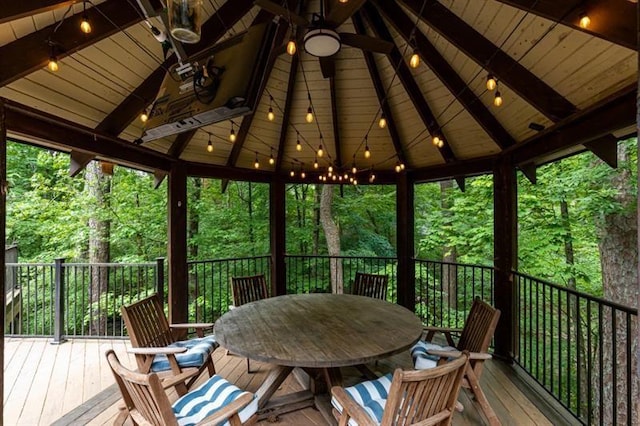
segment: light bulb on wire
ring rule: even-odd
[[[365,136],[365,146],[364,157],[365,159],[369,159],[371,155],[371,153],[368,144],[368,136]]]
[[[140,119],[142,123],[146,123],[148,120],[148,113],[147,115],[146,111],[143,111],[140,116]]]
[[[302,147],[301,142],[299,137],[299,133],[297,133],[296,148],[296,149],[298,152],[302,151]]]
[[[416,69],[420,64],[420,57],[419,53],[417,49],[414,49],[409,62],[410,67]]]
[[[319,166],[317,158],[314,159],[314,163],[313,165],[314,169],[318,169],[319,167]]]
[[[231,128],[229,136],[230,143],[231,141],[232,143],[236,141],[236,136],[235,131],[233,126],[233,122],[231,122]]]
[[[379,124],[378,122],[380,128],[383,129],[387,126],[387,121],[384,113],[382,113],[379,120]]]
[[[54,44],[50,42],[51,46],[50,51],[49,62],[48,60],[47,68],[52,72],[57,72],[59,68],[57,57],[55,53],[55,48]]]
[[[324,153],[323,146],[321,142],[320,144],[317,153],[317,157],[319,158],[323,157]]]
[[[297,50],[296,43],[293,37],[293,35],[289,40],[287,44],[286,49],[287,53],[291,56],[294,56]]]
[[[309,105],[305,118],[306,122],[308,123],[312,123],[314,118],[313,115],[313,111],[311,105]]]
[[[487,90],[492,91],[496,89],[497,83],[495,78],[492,74],[488,74],[487,76],[486,85]]]
[[[209,134],[209,138],[207,146],[207,152],[209,152],[209,153],[213,152],[213,145],[211,140],[211,136]]]
[[[255,159],[254,166],[255,169],[259,169],[260,165],[258,157],[258,153],[256,151],[255,155]]]
[[[584,13],[580,15],[579,26],[584,29],[586,29],[588,28],[590,24],[590,20],[589,16],[585,13]]]
[[[81,31],[85,34],[87,34],[91,33],[92,29],[86,12],[86,1],[83,1],[83,9],[82,20],[80,26]]]
[[[499,107],[503,104],[503,99],[499,90],[495,93],[494,101],[493,102],[494,106]]]
[[[271,95],[270,97],[270,103],[268,112],[267,117],[269,121],[274,121],[275,117],[275,115],[272,106],[273,101],[273,97]]]
[[[275,161],[273,154],[273,150],[272,148],[271,153],[269,160],[269,164],[271,165],[274,165]]]

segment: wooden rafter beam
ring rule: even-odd
[[[23,0],[19,1],[11,1],[3,2],[2,7],[0,10],[0,24],[25,17],[53,10],[59,8],[68,7],[76,2],[76,0]]]
[[[426,0],[426,5],[420,18],[424,22],[485,69],[496,77],[543,114],[553,121],[558,121],[576,112],[576,107],[570,102],[510,56],[439,2],[435,0]],[[400,1],[416,14],[419,14],[423,4],[423,0],[402,0]],[[376,4],[380,5],[381,0],[375,0]]]
[[[447,61],[420,30],[416,29],[413,34],[416,45],[422,59],[443,83],[498,146],[503,149],[516,143],[516,141],[491,113],[489,110]],[[383,1],[377,3],[379,8],[388,20],[407,42],[410,42],[414,21],[396,5]]]
[[[584,144],[586,148],[612,168],[617,168],[618,164],[618,157],[617,153],[618,143],[618,138],[610,134],[602,137],[596,140],[591,141]]]
[[[416,183],[430,182],[454,178],[460,186],[460,181],[465,177],[474,176],[491,173],[493,169],[493,165],[497,156],[486,157],[468,160],[463,160],[426,168],[408,171],[409,179]]]
[[[173,161],[170,157],[150,149],[135,145],[129,142],[61,118],[18,103],[4,99],[5,104],[8,130],[18,136],[23,136],[42,141],[43,146],[48,144],[64,148],[69,151],[73,150],[94,155],[136,168],[143,168],[147,170],[169,170]]]
[[[630,1],[610,0],[575,0],[571,1],[541,0],[533,2],[529,0],[497,0],[497,1],[565,25],[577,30],[584,31],[592,35],[622,46],[635,50],[637,45],[637,33],[636,4]],[[581,28],[579,24],[582,13],[587,13],[591,21],[588,29]]]
[[[589,108],[579,112],[533,137],[507,150],[512,156],[515,164],[529,163],[537,159],[557,153],[580,144],[584,145],[601,138],[620,129],[632,126],[636,123],[636,98],[637,88],[635,83]]]
[[[141,21],[141,12],[127,0],[110,0],[97,6],[91,14],[92,33],[83,36],[79,30],[82,15],[78,14],[68,17],[61,23],[57,22],[0,47],[0,57],[7,58],[20,58],[20,60],[3,61],[3,65],[0,69],[0,88],[45,66],[51,54],[51,49],[48,40],[55,44],[55,53],[59,59],[65,57],[108,37],[120,31],[121,28],[126,28]],[[60,24],[55,34],[54,29]]]
[[[397,68],[397,74],[406,92],[410,98],[416,110],[420,116],[430,135],[440,135],[445,139],[445,144],[439,150],[445,162],[449,162],[456,161],[456,157],[451,148],[448,144],[446,134],[437,121],[418,85],[413,77],[398,48],[394,45],[392,51],[387,55],[392,65]],[[376,36],[393,43],[393,39],[382,18],[376,9],[371,4],[367,3],[363,8],[363,15],[368,21]]]
[[[281,124],[275,168],[277,172],[281,171],[284,154],[285,144],[287,136],[287,130],[289,125],[295,87],[299,62],[299,55],[294,55],[291,59],[288,82],[287,85],[287,91],[283,113],[282,124]]]
[[[335,77],[329,78],[331,106],[332,120],[334,138],[335,160],[334,165],[339,171],[343,165],[341,147],[340,129],[339,122],[339,116],[337,98],[337,93]]]
[[[380,104],[381,108],[387,122],[387,128],[398,159],[409,168],[412,167],[407,158],[401,143],[394,116],[389,105],[386,101],[387,94],[383,84],[381,76],[373,55],[371,52],[362,50],[370,77],[374,86],[378,100]],[[358,34],[366,35],[366,31],[364,25],[362,17],[358,12],[352,18],[355,29]]]
[[[167,153],[170,156],[178,160],[184,150],[196,133],[197,129],[192,129],[177,135]]]
[[[343,23],[363,6],[366,0],[352,0],[344,3],[336,0],[333,0],[327,3],[330,5],[326,20],[330,27],[337,27]]]

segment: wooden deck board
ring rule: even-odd
[[[129,341],[76,339],[60,345],[50,345],[50,339],[6,338],[5,343],[7,359],[4,371],[5,395],[4,424],[19,425],[79,424],[100,425],[111,425],[118,413],[119,395],[103,355],[108,348],[114,348],[123,363],[131,367],[135,366],[135,360],[125,352]],[[486,394],[498,416],[505,425],[548,425],[553,424],[545,416],[508,376],[510,367],[498,364],[498,361],[489,361],[481,381]],[[256,391],[267,374],[270,365],[256,361],[251,361],[252,374],[247,374],[245,358],[227,354],[222,348],[213,353],[217,372],[243,389]],[[280,416],[277,423],[282,426],[298,425],[322,426],[326,424],[318,411],[312,407]],[[461,413],[457,413],[454,419],[456,425],[483,425],[483,421],[467,391],[462,390],[460,399],[466,409]],[[408,353],[403,353],[369,366],[378,373],[390,372],[396,367],[411,368],[411,359]],[[289,377],[275,395],[301,390],[302,386],[293,377]],[[342,369],[346,385],[362,380],[359,372],[355,369]],[[260,426],[273,426],[269,421],[261,421]]]

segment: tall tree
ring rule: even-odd
[[[333,193],[334,185],[322,185],[320,201],[320,219],[327,243],[327,247],[329,256],[340,256],[340,234],[339,229],[333,218],[332,213]],[[340,259],[330,259],[331,284],[332,293],[341,294],[344,292],[342,264]]]
[[[443,250],[443,254],[442,259],[445,263],[442,272],[442,286],[447,295],[448,306],[455,309],[457,305],[457,268],[455,264],[457,263],[457,249],[455,245],[446,240]],[[453,180],[440,181],[441,199],[441,207],[444,220],[444,226],[450,228],[454,220],[453,197],[451,193],[453,189]]]

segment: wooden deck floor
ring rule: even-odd
[[[4,425],[15,425],[84,424],[97,425],[111,424],[116,415],[119,394],[103,353],[112,347],[124,363],[134,364],[134,360],[126,354],[126,340],[97,340],[75,339],[60,345],[51,345],[50,339],[6,338],[5,345],[4,387],[5,391],[3,421]],[[510,368],[497,361],[490,361],[482,379],[483,388],[494,409],[504,425],[547,425],[558,424],[558,420],[549,420],[509,378]],[[244,358],[225,355],[225,350],[218,349],[214,355],[218,373],[246,390],[256,391],[267,372],[269,365],[252,361],[253,374],[247,374]],[[309,408],[304,410],[282,415],[277,422],[282,426],[295,425],[327,425],[317,410]],[[464,389],[460,399],[465,407],[464,413],[457,413],[454,421],[455,425],[480,425],[484,424],[474,404]],[[375,370],[386,373],[397,366],[408,367],[411,361],[408,354],[401,354],[371,366]],[[300,385],[290,377],[279,392],[284,393],[301,389]],[[346,369],[343,373],[346,382],[359,380],[357,370]],[[259,424],[266,426],[272,424],[265,421]]]

